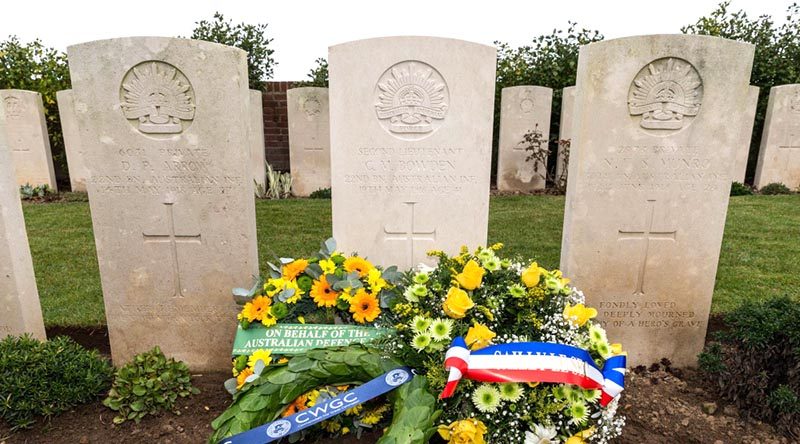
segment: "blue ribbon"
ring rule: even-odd
[[[267,444],[340,414],[347,410],[388,392],[410,381],[413,377],[410,367],[398,367],[362,385],[300,412],[294,414],[222,440],[218,444]]]

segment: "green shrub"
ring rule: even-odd
[[[128,420],[133,420],[138,423],[147,414],[154,415],[164,411],[171,411],[177,414],[181,414],[176,408],[177,397],[186,397],[200,392],[191,386],[191,376],[188,368],[185,363],[166,358],[158,346],[149,351],[135,356],[132,361],[121,368],[116,372],[112,388],[104,401],[104,405],[119,413],[112,421],[117,425]]]
[[[331,192],[331,188],[322,188],[324,189],[319,189],[313,192],[309,195],[310,198],[315,199],[330,199],[332,195]]]
[[[68,410],[75,406],[91,401],[109,387],[113,369],[107,359],[101,357],[96,350],[87,350],[67,337],[57,337],[49,341],[42,342],[28,336],[16,337],[8,336],[0,342],[0,391],[2,398],[0,405],[0,416],[11,425],[12,430],[30,427],[35,421],[36,416],[50,417]]]
[[[791,194],[791,190],[785,185],[781,183],[770,183],[759,190],[760,193],[764,195],[774,195]]]
[[[711,342],[700,356],[701,369],[715,385],[721,397],[733,403],[747,416],[772,423],[785,434],[800,438],[800,401],[797,396],[800,391],[800,322],[800,304],[788,297],[784,297],[747,303],[726,315],[725,319],[728,329],[718,335],[718,342]]]
[[[752,188],[745,184],[738,182],[733,182],[731,185],[730,196],[737,196],[752,195],[753,193]]]
[[[39,185],[34,187],[28,183],[24,185],[20,186],[20,195],[22,200],[32,200],[38,198],[44,198],[53,193],[52,189],[47,184]]]

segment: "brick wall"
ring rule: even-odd
[[[262,96],[263,102],[263,110],[266,160],[274,169],[282,171],[289,171],[289,145],[286,90],[292,87],[293,82],[271,82],[265,84]]]

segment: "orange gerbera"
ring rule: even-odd
[[[237,390],[242,388],[245,384],[248,377],[253,374],[253,370],[248,367],[241,371],[237,377]]]
[[[283,266],[282,273],[283,278],[287,280],[293,280],[300,274],[305,271],[308,265],[308,261],[304,259],[299,259]]]
[[[263,296],[257,296],[249,302],[245,304],[242,313],[247,319],[250,322],[263,319],[265,315],[269,313],[271,308],[271,299]]]
[[[315,303],[320,307],[332,307],[336,305],[338,296],[338,292],[334,291],[329,283],[327,282],[326,275],[323,275],[319,280],[315,280],[312,286],[310,293]]]
[[[308,398],[306,395],[302,395],[297,398],[289,405],[288,405],[284,411],[281,415],[283,417],[287,417],[292,415],[300,411],[304,410],[308,408],[306,405]]]
[[[353,313],[353,317],[358,323],[372,322],[378,317],[381,312],[377,298],[374,295],[367,293],[362,287],[350,301],[350,312]]]
[[[356,256],[351,257],[346,259],[344,265],[345,270],[349,273],[358,272],[359,277],[363,277],[367,275],[370,270],[374,268],[374,267],[370,262],[363,258]]]

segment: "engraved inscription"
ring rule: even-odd
[[[146,61],[135,66],[124,76],[120,89],[121,108],[124,115],[140,132],[150,135],[163,135],[178,134],[184,131],[194,119],[195,111],[194,91],[188,79],[176,67],[161,61]]]
[[[704,326],[704,322],[698,317],[695,311],[681,308],[675,301],[601,301],[598,306],[599,314],[599,321],[603,327],[646,328],[656,329],[663,328],[700,328]]]
[[[648,261],[650,245],[650,240],[670,240],[675,242],[677,230],[667,231],[659,231],[653,230],[653,226],[655,211],[655,204],[656,200],[647,200],[646,217],[645,229],[639,230],[626,230],[620,229],[618,232],[618,241],[635,240],[644,240],[644,247],[643,256],[638,271],[636,288],[633,293],[635,295],[645,295],[645,275]]]
[[[688,125],[700,110],[703,94],[702,81],[698,72],[690,63],[682,59],[672,57],[655,60],[640,70],[634,79],[629,89],[628,100],[629,113],[633,116],[641,116],[639,124],[642,128],[650,130],[666,130],[670,133],[681,129]]]
[[[174,202],[163,202],[166,208],[169,231],[164,234],[148,234],[143,231],[143,238],[145,243],[166,243],[170,245],[173,274],[174,289],[173,298],[183,297],[185,290],[182,283],[180,263],[178,255],[178,245],[187,243],[202,244],[201,234],[177,234],[175,225],[174,214]]]
[[[311,120],[318,116],[321,112],[322,105],[320,100],[317,96],[312,94],[305,97],[299,97],[299,105],[301,109],[306,115],[307,119]]]
[[[793,123],[786,129],[784,134],[784,138],[778,148],[789,149],[800,149],[800,123]]]
[[[798,89],[792,96],[790,100],[789,108],[795,113],[800,114],[800,89]]]
[[[381,75],[375,88],[375,104],[376,116],[385,130],[397,138],[405,140],[418,140],[428,136],[437,130],[442,124],[446,116],[449,102],[449,91],[445,80],[438,71],[426,63],[419,61],[403,61],[392,66]]]
[[[410,208],[410,222],[408,230],[395,230],[391,231],[384,225],[384,241],[402,241],[407,243],[409,255],[409,263],[413,263],[415,256],[415,250],[414,246],[416,241],[422,241],[435,242],[436,238],[436,229],[428,230],[418,230],[415,227],[415,205],[419,202],[413,201],[402,202]]]
[[[4,102],[5,112],[6,117],[10,119],[17,119],[21,118],[25,110],[24,107],[24,102],[17,97],[11,95],[4,98]]]
[[[533,95],[531,91],[525,88],[520,94],[520,99],[519,103],[520,109],[523,113],[527,114],[533,112],[534,106]]]

